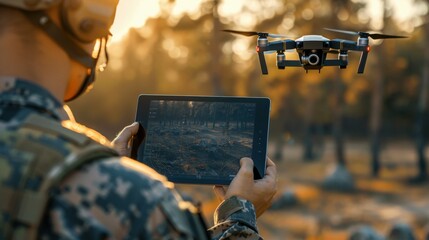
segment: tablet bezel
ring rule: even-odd
[[[255,179],[259,179],[265,175],[269,125],[270,99],[265,97],[246,97],[224,96],[204,96],[172,95],[142,94],[138,97],[138,101],[136,115],[136,121],[142,125],[144,129],[147,129],[148,125],[149,112],[150,102],[162,100],[169,101],[188,101],[211,102],[253,103],[255,104],[255,115],[252,148],[252,158],[254,162],[254,174]],[[210,178],[203,178],[191,177],[196,175],[178,176],[170,176],[166,175],[167,179],[172,182],[177,183],[204,184],[227,185],[231,182],[232,179]],[[144,147],[146,142],[146,138],[138,148],[136,152],[144,151]],[[137,157],[137,161],[147,164],[147,163]]]

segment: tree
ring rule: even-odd
[[[426,117],[428,109],[427,109],[429,81],[429,50],[425,43],[424,48],[424,64],[423,64],[419,90],[415,125],[416,143],[416,147],[418,159],[418,174],[415,180],[427,180],[427,166],[425,152],[426,141],[425,128],[425,122],[427,125],[427,117]],[[423,27],[425,35],[424,38],[425,40],[422,42],[427,43],[429,40],[429,23],[426,23]]]
[[[372,97],[370,119],[370,146],[371,152],[372,164],[371,168],[373,176],[378,176],[380,169],[380,155],[381,127],[383,106],[382,105],[383,101],[384,77],[385,79],[384,68],[385,67],[382,63],[383,51],[383,47],[379,45],[378,51],[374,51],[378,54],[373,54],[376,59],[378,71],[375,71],[372,81],[373,90],[372,91]],[[387,21],[387,15],[386,11],[387,7],[386,0],[383,0],[382,16],[383,22],[383,26],[382,30],[386,29]]]
[[[218,10],[219,0],[212,0],[212,19],[213,29],[211,33],[211,40],[209,48],[211,58],[210,62],[211,70],[211,80],[213,87],[213,93],[216,95],[222,95],[223,91],[221,86],[221,82],[220,75],[221,70],[219,61],[220,61],[221,48],[220,46],[221,44],[219,36],[221,28],[221,24],[219,20],[219,15]]]

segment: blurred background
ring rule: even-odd
[[[378,234],[386,235],[396,223],[407,223],[419,239],[423,239],[429,219],[429,196],[426,160],[429,150],[426,143],[429,132],[428,108],[429,100],[429,0],[234,0],[161,0],[155,1],[121,0],[113,29],[109,49],[110,60],[108,69],[99,74],[93,90],[70,104],[77,120],[113,139],[120,130],[134,121],[138,94],[146,93],[200,95],[266,96],[272,100],[269,148],[269,155],[278,164],[279,178],[279,191],[272,209],[259,219],[259,228],[265,239],[348,239],[353,230],[362,225],[371,226]],[[277,69],[275,53],[266,55],[269,75],[262,75],[255,50],[256,38],[224,33],[221,29],[267,32],[286,35],[290,39],[313,34],[356,41],[356,37],[327,31],[322,28],[332,28],[410,36],[406,39],[369,41],[372,47],[364,74],[356,74],[360,53],[349,52],[349,66],[342,70],[335,67],[324,67],[321,72],[313,71],[306,73],[303,68]],[[178,188],[203,204],[203,210],[208,222],[212,223],[211,215],[217,204],[209,186],[183,185]],[[296,52],[287,52],[287,59],[297,59]]]

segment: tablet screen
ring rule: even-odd
[[[139,106],[146,106],[147,113],[139,115],[144,116],[143,124],[146,136],[144,141],[138,150],[138,160],[148,165],[175,182],[225,183],[231,181],[238,171],[240,166],[239,162],[242,157],[248,157],[255,158],[255,128],[257,119],[257,103],[242,101],[225,101],[221,99],[202,99],[154,99],[146,101]]]

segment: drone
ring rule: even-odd
[[[361,75],[364,71],[368,54],[371,49],[369,42],[369,38],[376,39],[403,38],[408,38],[405,36],[399,36],[376,33],[359,32],[349,31],[327,28],[325,30],[346,34],[358,36],[357,42],[353,41],[341,39],[329,39],[320,35],[305,35],[295,40],[287,39],[276,41],[268,41],[268,37],[273,38],[285,38],[285,36],[263,32],[228,30],[223,31],[246,36],[258,36],[256,50],[259,58],[262,74],[266,75],[268,72],[264,54],[269,53],[277,52],[277,65],[278,69],[284,69],[287,67],[303,67],[308,74],[308,70],[316,70],[320,71],[324,66],[339,66],[340,69],[345,69],[348,64],[348,51],[362,51],[357,73]],[[299,60],[286,60],[285,51],[295,49],[299,56]],[[333,54],[337,54],[338,59],[327,59],[328,53]]]

